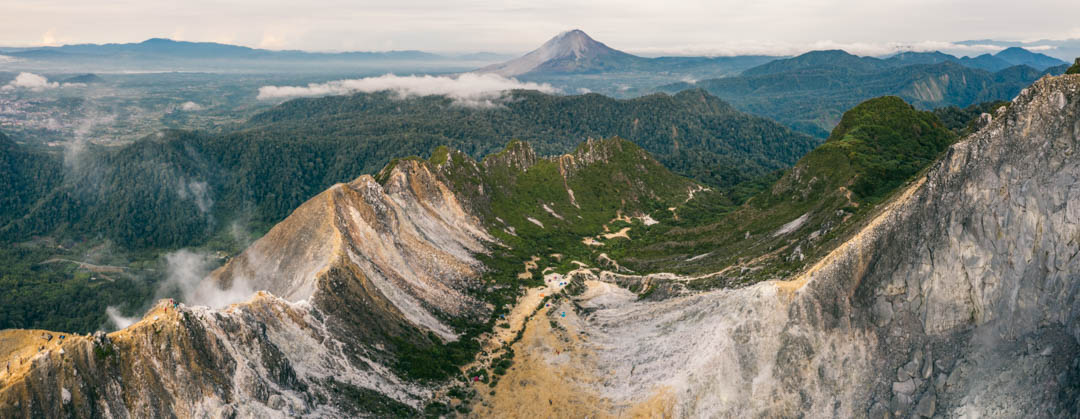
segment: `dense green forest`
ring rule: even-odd
[[[955,106],[951,106],[934,109],[933,111],[949,129],[960,136],[965,136],[975,131],[977,127],[976,124],[977,120],[981,114],[986,113],[993,115],[997,109],[1008,106],[1011,103],[1007,101],[993,101],[974,104],[963,108]]]
[[[1069,67],[1066,71],[1066,74],[1080,74],[1080,57],[1078,57],[1073,65]]]
[[[61,162],[59,156],[37,151],[24,149],[0,131],[0,210],[0,227],[9,224],[14,219],[28,213],[33,204],[57,186],[62,179]]]
[[[167,130],[123,146],[109,147],[90,144],[60,152],[19,144],[0,136],[0,240],[8,250],[0,254],[0,277],[11,292],[6,297],[3,327],[46,327],[73,332],[93,331],[103,323],[105,305],[120,303],[132,313],[153,294],[152,285],[163,276],[160,253],[189,245],[230,253],[245,245],[233,230],[257,237],[300,204],[335,183],[349,181],[362,174],[375,173],[393,158],[428,154],[444,144],[477,158],[500,150],[512,139],[527,139],[541,155],[571,152],[586,138],[605,138],[617,133],[635,140],[681,173],[720,187],[739,183],[787,167],[819,141],[767,120],[745,114],[698,90],[672,96],[660,94],[631,100],[615,100],[598,95],[558,96],[516,91],[503,107],[476,109],[461,106],[444,97],[398,98],[386,93],[289,101],[235,129],[222,133]],[[54,258],[105,264],[82,251],[99,243],[111,244],[116,266],[149,265],[157,268],[132,270],[112,281],[88,281],[93,272],[72,263],[46,263]]]
[[[155,284],[140,273],[127,272],[109,273],[96,273],[80,267],[71,261],[81,258],[77,253],[37,244],[0,246],[0,315],[0,329],[15,328],[34,328],[81,333],[91,332],[101,327],[107,319],[106,310],[107,306],[114,306],[123,311],[138,310],[153,293]]]
[[[440,144],[462,151],[476,158],[498,151],[509,141],[515,139],[528,141],[540,155],[566,154],[584,139],[620,136],[640,145],[673,171],[711,185],[730,185],[790,165],[820,141],[791,131],[769,120],[740,112],[724,102],[700,90],[688,90],[673,95],[657,94],[622,101],[597,94],[566,96],[544,94],[533,91],[513,91],[503,106],[487,110],[456,105],[446,97],[432,96],[395,101],[389,93],[364,94],[290,101],[253,118],[249,129],[236,135],[289,139],[300,133],[308,140],[347,140],[356,136],[365,140],[361,146],[375,157],[362,161],[368,171],[378,170],[388,156],[407,154],[425,155]]]
[[[711,203],[713,194],[703,194],[680,209],[679,218],[661,213],[656,216],[660,223],[642,231],[618,248],[608,248],[609,253],[637,271],[647,272],[660,269],[695,274],[714,272],[735,266],[728,274],[692,283],[692,287],[730,286],[783,277],[797,271],[840,240],[875,208],[932,163],[958,138],[934,113],[917,110],[897,97],[882,97],[863,102],[846,113],[827,141],[809,153],[774,183],[760,190],[741,206],[724,212]]]
[[[204,242],[236,222],[262,230],[285,217],[296,206],[331,185],[379,170],[392,158],[428,154],[442,144],[477,158],[501,149],[511,138],[529,141],[541,155],[569,152],[584,139],[617,135],[634,140],[675,172],[714,186],[730,186],[789,166],[819,141],[765,119],[744,114],[702,91],[686,91],[673,96],[659,94],[631,100],[615,100],[598,95],[560,96],[515,91],[504,107],[477,109],[457,105],[445,97],[433,96],[401,100],[382,93],[290,101],[256,117],[241,129],[221,134],[169,130],[119,148],[89,146],[63,166],[44,157],[50,182],[22,197],[18,206],[5,207],[0,232],[9,241],[48,233],[84,239],[109,239],[127,248],[176,247]],[[18,177],[41,176],[20,169]]]
[[[634,173],[621,166],[599,166],[572,181],[582,208],[560,204],[562,189],[550,187],[559,174],[552,164],[540,162],[524,176],[497,162],[515,149],[502,141],[507,138],[527,138],[540,155],[583,150],[579,139],[603,136],[604,131],[624,131],[641,138],[643,152],[657,153],[683,174],[714,182],[712,192],[702,192],[679,212],[679,220],[665,219],[662,227],[648,229],[651,239],[634,241],[633,249],[614,244],[605,250],[644,270],[682,252],[705,252],[730,233],[731,213],[772,226],[803,207],[747,213],[747,209],[766,201],[762,191],[785,182],[792,171],[783,171],[816,141],[760,118],[749,116],[698,90],[672,96],[656,95],[622,102],[595,95],[561,97],[521,91],[502,109],[469,109],[440,96],[400,100],[379,94],[292,101],[259,116],[237,130],[219,134],[172,130],[120,147],[87,146],[79,153],[60,154],[29,149],[0,136],[0,187],[4,187],[0,234],[6,250],[0,253],[0,278],[6,290],[2,327],[45,327],[74,332],[92,331],[103,323],[105,306],[118,304],[134,311],[153,294],[153,283],[162,276],[161,252],[187,245],[232,252],[246,244],[231,233],[236,228],[258,235],[305,200],[333,184],[377,171],[394,157],[432,154],[433,161],[489,155],[482,165],[494,167],[482,180],[491,196],[471,199],[480,213],[492,212],[526,227],[518,233],[543,246],[587,253],[578,239],[620,205],[600,199],[613,191],[625,195],[618,183],[648,175],[653,189],[673,193],[687,186],[667,175]],[[861,104],[843,120],[831,139],[802,160],[820,161],[825,149],[842,148],[855,154],[823,165],[840,170],[855,156],[856,167],[842,176],[855,179],[857,198],[876,202],[922,167],[950,140],[937,128],[946,126],[931,114],[918,112],[895,97]],[[563,214],[577,213],[586,218],[558,233],[520,222],[526,215],[559,225],[537,206],[547,201]],[[125,273],[103,281],[92,271],[69,262],[47,263],[56,258],[120,266]],[[955,131],[993,104],[961,109],[940,110]],[[107,258],[87,258],[87,246],[115,243]],[[628,193],[647,213],[656,198]],[[718,263],[709,257],[696,263],[672,269],[695,270]],[[871,124],[858,115],[894,115],[896,119]],[[449,174],[452,182],[464,182],[468,173]],[[518,244],[524,252],[546,251],[535,246]],[[917,131],[895,129],[902,124],[920,127]],[[637,153],[614,154],[625,161]],[[517,260],[524,255],[507,255],[506,260]],[[506,242],[522,241],[507,235]]]
[[[920,109],[954,106],[963,107],[978,103],[1012,99],[1022,89],[1046,74],[1060,74],[1064,67],[1054,67],[1042,71],[1026,66],[1015,66],[992,72],[947,61],[931,64],[893,65],[885,60],[851,55],[841,51],[818,51],[788,60],[779,60],[745,71],[741,76],[704,80],[693,83],[679,83],[661,87],[662,91],[678,91],[690,88],[702,88],[744,111],[774,119],[799,131],[825,138],[838,121],[844,111],[867,99],[887,95],[896,95]]]

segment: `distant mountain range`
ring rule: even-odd
[[[1047,64],[1061,62],[1049,57],[1016,48],[1011,48],[991,56],[965,60],[943,53],[905,53],[884,59],[856,56],[839,50],[815,51],[791,58],[777,60],[746,70],[739,76],[708,79],[690,83],[676,83],[660,87],[661,91],[673,92],[691,88],[702,88],[744,111],[772,118],[800,131],[823,137],[835,126],[844,111],[867,99],[884,95],[896,95],[922,109],[950,106],[962,107],[981,102],[1012,99],[1023,88],[1046,74],[1063,74],[1067,66],[1063,64],[1047,68]],[[974,67],[973,60],[983,62],[1014,61],[1023,63],[992,71]]]
[[[85,44],[26,48],[0,47],[0,54],[20,60],[20,65],[41,66],[88,66],[92,69],[140,68],[176,70],[249,70],[264,71],[287,70],[321,71],[377,64],[396,64],[404,68],[415,69],[456,67],[463,70],[476,65],[507,59],[506,55],[485,52],[454,55],[437,54],[412,50],[376,52],[314,52],[294,50],[270,50],[210,42],[193,42],[156,38],[137,43]]]
[[[716,57],[671,57],[649,58],[634,55],[614,49],[592,38],[583,31],[576,29],[555,36],[538,48],[518,58],[478,69],[476,72],[497,74],[509,77],[623,72],[636,71],[675,71],[691,66],[717,65],[726,66],[728,70],[747,70],[742,75],[758,75],[771,74],[801,68],[825,66],[835,66],[863,72],[908,65],[953,62],[969,67],[993,72],[1017,65],[1026,65],[1039,70],[1064,65],[1065,61],[1018,47],[1011,47],[994,54],[985,54],[974,57],[959,57],[941,52],[904,52],[887,58],[859,57],[839,50],[817,51],[790,58],[758,56]]]
[[[1066,64],[1066,62],[1040,53],[1036,53],[1019,47],[1011,47],[994,54],[984,54],[974,57],[958,57],[940,52],[907,52],[898,54],[883,60],[889,64],[895,65],[916,64],[935,64],[943,62],[954,62],[969,67],[981,69],[993,72],[1017,65],[1026,65],[1038,70],[1042,70]]]
[[[0,47],[0,55],[14,58],[20,67],[68,68],[75,66],[91,71],[118,69],[267,71],[330,71],[378,66],[385,71],[431,71],[442,72],[465,71],[473,67],[475,72],[530,79],[567,76],[604,74],[614,77],[645,74],[667,79],[664,84],[682,78],[695,79],[730,76],[752,69],[747,75],[760,75],[800,67],[836,65],[860,71],[868,71],[907,65],[952,62],[968,67],[994,72],[1016,65],[1026,65],[1039,70],[1065,65],[1066,61],[1022,47],[1050,49],[1057,53],[1080,52],[1080,41],[1040,41],[1036,43],[1003,42],[987,40],[962,42],[957,44],[1001,46],[1006,48],[995,54],[961,57],[943,52],[904,52],[886,58],[858,57],[839,51],[825,51],[821,54],[780,57],[761,55],[717,57],[691,56],[643,57],[620,51],[592,38],[582,30],[574,29],[557,35],[533,51],[511,60],[509,55],[484,52],[461,54],[439,54],[414,50],[371,52],[314,52],[295,50],[270,50],[210,42],[193,42],[154,38],[135,43],[83,44],[31,48]],[[653,79],[625,78],[615,82],[635,88],[645,87]]]
[[[968,48],[975,47],[994,47],[1001,48],[1020,47],[1032,51],[1037,51],[1053,57],[1067,61],[1071,61],[1080,55],[1080,39],[1048,40],[1047,39],[1031,41],[1002,41],[990,39],[980,39],[956,42],[955,44]],[[956,55],[962,54],[965,51],[949,50],[943,52],[950,52]]]
[[[407,60],[421,60],[444,59],[449,57],[413,50],[378,52],[349,52],[331,53],[290,50],[277,51],[210,42],[192,42],[158,38],[152,38],[142,42],[136,43],[83,44],[8,50],[0,49],[5,55],[21,58],[80,57],[107,57],[148,59],[156,57],[161,58],[230,59],[267,59],[348,58],[370,59],[375,58],[389,58]]]
[[[911,65],[938,64],[947,62],[959,64],[967,67],[994,72],[1014,66],[1025,65],[1041,71],[1053,67],[1065,65],[1064,61],[1042,54],[1033,52],[1017,47],[1011,47],[994,54],[985,54],[974,57],[958,57],[937,51],[931,52],[904,52],[885,58],[866,57],[853,55],[841,50],[812,51],[792,58],[780,59],[744,71],[741,75],[750,76],[773,74],[808,68],[841,68],[858,72],[869,72]]]

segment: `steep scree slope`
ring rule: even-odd
[[[587,291],[542,311],[532,326],[540,329],[513,347],[521,361],[516,367],[532,375],[501,380],[494,396],[484,399],[494,416],[524,417],[532,414],[613,416],[646,413],[688,417],[902,417],[943,415],[947,417],[1070,417],[1080,413],[1080,331],[1078,327],[1080,254],[1080,161],[1073,152],[1080,143],[1080,76],[1046,77],[1024,91],[985,128],[955,145],[922,177],[882,206],[864,229],[803,272],[789,279],[657,301],[643,301],[624,289],[610,286],[619,276],[583,272]],[[536,393],[552,402],[526,413],[505,399],[531,400]],[[530,376],[550,377],[542,386],[531,385]],[[569,362],[575,366],[573,374],[560,369]]]
[[[1025,90],[984,128],[955,145],[922,176],[877,208],[859,232],[791,279],[658,300],[643,299],[616,284],[631,276],[581,267],[559,280],[573,284],[539,302],[521,322],[527,326],[506,346],[514,361],[501,379],[472,384],[480,393],[475,413],[497,417],[566,416],[853,417],[916,416],[1064,417],[1080,414],[1080,330],[1077,326],[1080,223],[1080,161],[1073,152],[1080,143],[1080,76],[1046,77]],[[582,164],[605,154],[647,169],[657,165],[629,143],[613,140],[583,145],[571,158],[541,159],[520,143],[478,164],[455,152],[436,153],[431,162],[403,159],[378,176],[335,187],[301,208],[249,251],[215,274],[218,282],[236,287],[245,278],[282,295],[259,293],[250,301],[221,310],[160,303],[138,324],[110,335],[52,337],[40,331],[4,331],[0,336],[0,359],[13,359],[11,370],[0,370],[0,416],[119,416],[412,415],[438,391],[434,384],[405,380],[389,368],[399,337],[419,344],[454,339],[442,329],[448,319],[482,317],[491,309],[479,303],[437,300],[470,295],[478,271],[499,261],[469,250],[508,251],[492,240],[513,240],[517,248],[556,236],[558,221],[570,231],[614,211],[620,221],[632,207],[602,194],[605,183],[594,182],[597,194],[584,195],[582,178],[615,180],[610,184],[655,202],[691,199],[694,184],[667,177],[660,184],[628,177],[628,171]],[[261,255],[298,261],[267,274],[256,269]],[[438,243],[440,263],[424,263],[430,243]],[[490,202],[488,213],[461,202]],[[533,260],[566,260],[551,253]],[[524,249],[558,252],[542,246]]]
[[[516,142],[480,163],[459,152],[441,148],[431,162],[413,158],[396,160],[376,177],[363,176],[347,184],[338,184],[308,201],[241,254],[213,273],[196,291],[198,301],[213,301],[222,288],[233,294],[259,290],[251,300],[219,309],[161,301],[134,326],[107,335],[75,336],[43,331],[7,330],[0,333],[0,358],[12,364],[0,370],[0,417],[278,416],[349,417],[357,415],[417,416],[444,384],[440,371],[422,371],[426,367],[454,370],[451,358],[476,347],[477,330],[492,327],[498,294],[512,303],[521,281],[535,286],[536,279],[517,276],[523,259],[547,248],[529,246],[562,230],[596,233],[600,224],[622,212],[639,213],[646,205],[661,207],[685,200],[699,185],[670,173],[637,146],[618,138],[584,143],[571,155],[540,159],[527,144]],[[584,194],[575,200],[574,189]]]
[[[0,370],[0,417],[54,417],[67,415],[95,417],[282,415],[416,414],[431,390],[403,380],[389,368],[402,342],[425,345],[458,338],[443,318],[481,319],[492,310],[464,293],[474,283],[482,266],[475,258],[493,240],[424,163],[403,162],[391,170],[383,186],[367,175],[347,184],[337,185],[307,202],[248,249],[214,274],[212,279],[231,289],[265,289],[249,301],[220,310],[161,302],[136,325],[108,335],[44,339],[39,331],[7,330],[0,338],[0,358],[13,363],[11,369]]]

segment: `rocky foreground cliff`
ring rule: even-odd
[[[159,417],[346,416],[365,413],[399,415],[413,412],[431,397],[431,389],[406,381],[387,367],[403,345],[428,343],[429,339],[456,340],[457,334],[439,317],[468,318],[484,316],[491,309],[464,294],[483,268],[473,256],[483,252],[492,239],[425,165],[405,161],[395,167],[384,185],[367,176],[335,186],[306,203],[251,247],[213,274],[201,292],[217,292],[221,289],[262,289],[250,301],[218,310],[163,300],[133,326],[107,335],[75,336],[37,331],[9,330],[0,332],[0,348],[11,365],[0,373],[0,417]]]
[[[930,170],[879,208],[858,232],[802,273],[786,280],[655,301],[642,301],[637,294],[612,284],[627,282],[622,276],[591,272],[577,274],[587,287],[582,294],[565,298],[534,321],[517,347],[518,367],[499,383],[478,412],[493,417],[585,416],[768,417],[1073,417],[1080,413],[1080,256],[1080,161],[1075,153],[1080,143],[1080,76],[1045,78],[1022,92],[1008,108],[1000,110],[981,131],[953,146]]]
[[[217,287],[260,290],[249,301],[219,310],[162,301],[133,326],[107,335],[73,336],[41,331],[0,331],[0,359],[12,362],[0,375],[0,417],[221,417],[300,416],[319,417],[453,415],[494,417],[1072,417],[1080,414],[1080,169],[1080,75],[1043,78],[985,121],[985,127],[954,145],[926,171],[874,209],[832,249],[793,276],[726,289],[646,295],[656,284],[688,282],[694,278],[631,272],[606,254],[655,222],[650,212],[677,211],[701,188],[669,174],[634,145],[618,140],[587,143],[572,155],[542,160],[520,142],[479,163],[445,149],[428,161],[402,159],[377,176],[338,185],[312,199],[207,280]],[[413,349],[461,348],[475,341],[475,361],[453,366],[450,378],[416,378],[402,362]],[[511,298],[505,308],[491,295]]]

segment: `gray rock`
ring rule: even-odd
[[[873,307],[875,319],[875,324],[879,327],[883,327],[891,322],[894,315],[892,305],[885,297],[879,297]]]
[[[948,378],[946,374],[940,372],[936,380],[935,379],[934,387],[937,392],[944,392]]]
[[[873,419],[886,419],[891,417],[889,410],[884,404],[879,401],[873,404],[868,413],[868,418]]]
[[[906,413],[910,411],[914,400],[911,395],[903,394],[898,394],[893,397],[891,405],[892,414],[897,417],[901,417],[906,416]]]
[[[902,367],[897,370],[897,381],[902,382],[909,380],[912,378],[910,374],[905,368]]]
[[[917,361],[911,361],[902,367],[903,372],[906,376],[914,378],[915,377],[919,377],[919,367]],[[902,379],[898,381],[904,381]]]
[[[915,409],[915,414],[922,417],[933,417],[936,410],[936,395],[931,392],[930,392],[922,397]]]
[[[286,400],[282,396],[278,394],[273,394],[268,399],[268,406],[276,410],[280,410],[286,406]]]
[[[892,385],[892,389],[894,394],[899,394],[910,395],[914,393],[916,389],[916,385],[913,379],[909,379],[901,382],[894,382]]]

